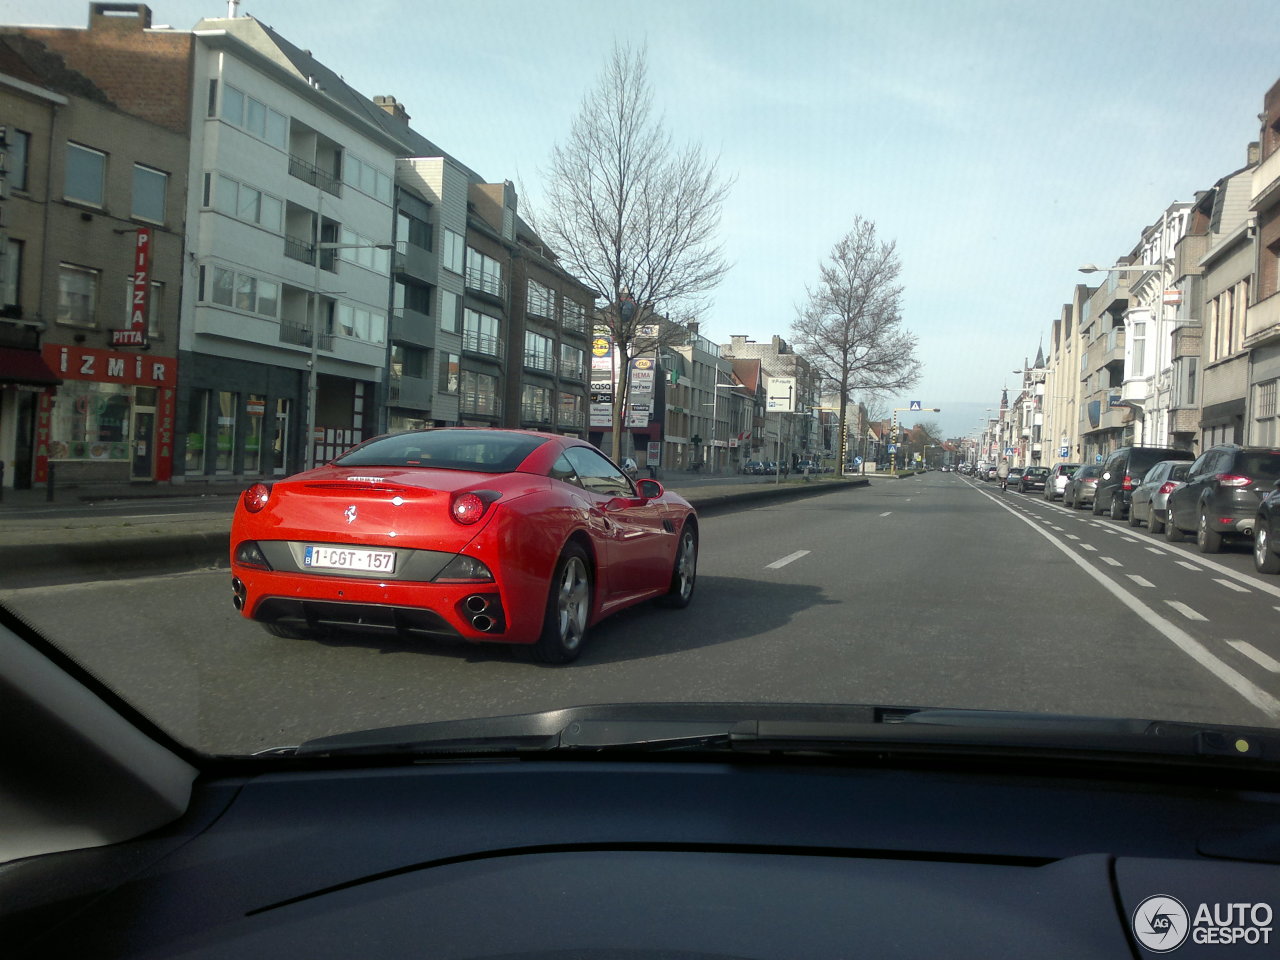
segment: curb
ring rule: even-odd
[[[85,540],[0,547],[0,570],[16,571],[16,575],[6,575],[0,587],[34,586],[62,582],[68,571],[109,573],[112,580],[124,576],[228,565],[230,548],[229,521],[226,529],[194,531],[180,534],[146,534],[103,540]],[[791,484],[749,489],[745,491],[699,497],[695,494],[684,497],[700,512],[716,512],[769,500],[800,499],[847,488],[869,486],[869,477],[807,484]]]

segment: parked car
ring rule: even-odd
[[[632,481],[594,446],[573,438],[513,430],[445,428],[381,436],[361,444],[324,466],[271,483],[255,483],[238,500],[231,528],[232,599],[237,610],[278,636],[305,640],[343,631],[376,631],[397,636],[528,644],[546,662],[565,663],[579,656],[590,627],[614,611],[651,598],[671,607],[686,607],[693,595],[698,546],[697,516],[689,503],[654,480]]]
[[[1259,504],[1254,526],[1254,543],[1253,554],[1255,567],[1259,573],[1280,574],[1280,480],[1277,480]]]
[[[1038,466],[1027,467],[1018,483],[1018,490],[1024,494],[1035,490],[1044,491],[1050,468]]]
[[[1098,481],[1101,471],[1101,465],[1087,465],[1079,468],[1071,477],[1064,488],[1063,499],[1064,506],[1072,509],[1081,508],[1094,503]]]
[[[750,460],[743,464],[742,473],[749,475],[758,475],[763,474],[765,465],[763,461],[757,460]]]
[[[1049,501],[1053,501],[1062,497],[1066,485],[1072,474],[1082,466],[1081,464],[1059,463],[1049,469],[1049,474],[1046,480],[1044,491],[1044,498]]]
[[[1189,451],[1166,447],[1144,446],[1130,446],[1117,449],[1107,456],[1103,462],[1092,509],[1093,515],[1100,515],[1106,511],[1113,520],[1124,520],[1127,515],[1133,489],[1149,469],[1162,460],[1194,460],[1194,454]]]
[[[1008,484],[1017,488],[1024,473],[1024,467],[1011,466],[1008,473]]]
[[[1133,490],[1129,513],[1129,525],[1135,528],[1145,521],[1151,534],[1158,535],[1165,529],[1168,495],[1185,479],[1190,463],[1186,460],[1165,460],[1154,465]]]
[[[997,479],[998,466],[994,464],[985,467],[982,473],[982,479],[989,482]]]
[[[1214,553],[1220,550],[1224,538],[1252,537],[1260,502],[1280,477],[1280,449],[1265,447],[1243,447],[1235,445],[1218,445],[1207,450],[1190,465],[1185,482],[1171,493],[1168,499],[1168,514],[1165,538],[1172,542],[1180,541],[1185,533],[1194,531],[1198,548],[1203,553]]]

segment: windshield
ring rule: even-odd
[[[242,756],[375,728],[617,704],[845,705],[947,709],[1262,726],[1280,725],[1279,528],[1260,511],[1280,471],[1280,58],[1280,3],[1044,3],[1003,0],[656,0],[644,4],[495,0],[423,5],[276,2],[8,0],[0,16],[0,128],[4,128],[0,301],[0,605],[195,755]],[[1138,488],[1156,461],[1209,458],[1206,475],[1244,474],[1254,483]]]

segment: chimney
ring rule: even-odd
[[[398,102],[395,97],[387,95],[375,95],[372,99],[374,103],[382,109],[398,119],[406,123],[411,119],[404,107],[404,105]]]
[[[89,28],[91,31],[107,29],[115,31],[138,31],[151,28],[151,10],[146,4],[126,3],[95,2],[90,4]]]
[[[1247,151],[1247,166],[1255,166],[1259,164],[1261,159],[1261,150],[1259,141],[1255,141],[1248,144]]]

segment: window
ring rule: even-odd
[[[283,209],[282,200],[219,173],[216,178],[213,207],[220,212],[245,222],[261,226],[275,233],[280,233]]]
[[[164,291],[164,284],[152,280],[148,301],[147,332],[148,338],[156,338],[161,336],[161,322]],[[124,325],[129,326],[132,320],[130,308],[133,294],[133,278],[131,274],[126,279],[125,301],[126,307]]]
[[[429,251],[432,247],[432,228],[431,224],[401,211],[398,213],[397,234],[398,240]]]
[[[459,297],[455,292],[441,289],[439,295],[440,327],[443,332],[457,333],[459,328]]]
[[[431,287],[410,283],[396,282],[394,286],[394,306],[397,311],[408,310],[427,315],[431,314]]]
[[[28,163],[30,134],[10,127],[7,133],[7,155],[4,162],[5,176],[11,190],[25,191],[28,189]]]
[[[21,306],[22,298],[21,284],[24,247],[21,240],[9,239],[6,245],[3,263],[3,271],[0,275],[0,306],[5,314],[15,314]]]
[[[468,309],[464,313],[463,349],[491,355],[500,355],[501,342],[499,338],[500,323],[497,318]]]
[[[567,330],[578,332],[585,332],[586,326],[585,316],[586,308],[581,304],[564,298],[563,305],[563,327]]]
[[[525,335],[525,357],[524,364],[527,368],[547,373],[553,373],[555,368],[554,355],[554,344],[551,338],[527,331]]]
[[[439,372],[437,391],[442,394],[458,395],[460,387],[460,359],[458,354],[448,353],[442,353],[440,357]]]
[[[497,399],[497,378],[493,376],[464,370],[461,375],[461,395],[460,408],[463,413],[491,416],[498,416]]]
[[[244,455],[243,472],[247,474],[256,474],[262,472],[262,443],[264,435],[264,427],[267,404],[265,396],[249,394],[247,399],[246,410],[246,430],[244,442]]]
[[[184,472],[189,475],[201,475],[206,471],[205,454],[206,447],[205,440],[209,400],[209,390],[193,391],[186,409],[186,424],[185,433],[186,439],[184,459]]]
[[[1146,325],[1145,321],[1135,321],[1132,325],[1133,334],[1131,340],[1131,348],[1129,374],[1130,378],[1138,378],[1145,377],[1145,331]]]
[[[1277,417],[1277,386],[1280,381],[1275,379],[1255,385],[1255,419],[1261,420]]]
[[[463,274],[464,264],[465,241],[462,235],[447,229],[444,232],[444,246],[441,265],[445,268],[459,275]]]
[[[133,178],[132,216],[160,223],[165,222],[165,208],[168,174],[139,164],[134,164]]]
[[[526,312],[530,314],[550,318],[554,317],[554,293],[549,287],[536,281],[530,280],[528,286]]]
[[[523,420],[538,423],[551,423],[551,393],[549,389],[529,384],[525,384],[522,388],[522,408],[521,415]]]
[[[89,327],[97,327],[96,310],[100,271],[63,263],[59,267],[59,284],[57,322],[70,325]]]
[[[217,414],[213,445],[216,455],[214,469],[219,473],[232,473],[236,428],[236,414],[238,406],[238,394],[220,391],[217,395]]]
[[[581,380],[585,378],[585,355],[583,350],[566,344],[561,344],[560,373],[562,377]]]
[[[355,155],[347,152],[343,168],[343,179],[348,185],[389,204],[392,198],[392,182],[389,176]]]
[[[579,395],[560,393],[559,398],[558,424],[563,427],[580,427],[584,425],[585,419],[583,413],[584,398]]]
[[[576,472],[585,489],[603,496],[630,496],[633,491],[631,483],[613,464],[600,455],[585,447],[571,447],[565,451],[565,455]]]
[[[208,300],[216,304],[275,319],[279,314],[280,288],[278,283],[234,271],[216,265],[212,269],[212,288],[205,288],[203,279],[201,283],[202,289],[207,289]]]
[[[58,460],[127,461],[130,456],[130,435],[132,400],[129,387],[115,383],[101,383],[83,380],[66,380],[59,389],[53,404],[49,433],[49,457]]]
[[[69,142],[66,157],[64,198],[101,207],[104,202],[104,186],[106,155],[99,151]]]
[[[335,250],[336,256],[345,261],[385,275],[390,273],[390,251],[377,248],[375,241],[343,227],[339,233],[339,242],[345,247]]]
[[[493,296],[502,296],[502,263],[472,248],[468,247],[466,251],[466,269],[465,282],[468,287],[482,291]]]
[[[224,87],[221,115],[222,119],[256,137],[281,149],[287,146],[288,117],[272,109],[262,102],[246,94],[227,83]],[[215,88],[211,84],[210,95],[211,105],[216,94]]]

